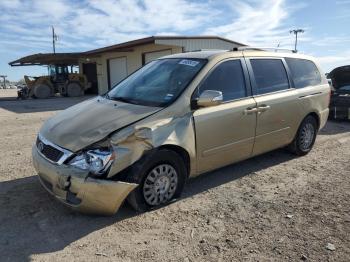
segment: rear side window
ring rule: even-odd
[[[244,75],[240,60],[228,60],[230,61],[223,62],[214,68],[214,69],[204,81],[201,85],[199,89],[199,94],[206,90],[212,90],[221,91],[223,95],[223,100],[228,101],[241,98],[246,96],[246,92],[245,81]]]
[[[317,85],[321,83],[321,78],[320,73],[317,68],[315,64],[311,61],[303,59],[291,58],[285,58],[286,61],[291,73],[295,87],[296,88],[304,88],[302,87]]]
[[[251,59],[250,61],[253,71],[255,79],[256,85],[256,89],[257,94],[262,94],[274,92],[287,89],[289,88],[289,83],[286,70],[281,59]]]

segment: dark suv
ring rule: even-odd
[[[331,79],[333,88],[332,89],[330,107],[330,117],[334,119],[350,119],[350,64],[345,66],[337,67],[330,72],[328,76]]]

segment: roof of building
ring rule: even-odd
[[[69,53],[40,53],[27,56],[8,63],[12,66],[39,65],[61,64],[74,65],[78,65],[80,58],[86,58],[90,56],[94,56],[106,52],[129,52],[133,51],[133,47],[148,44],[156,43],[157,40],[187,40],[204,39],[202,40],[215,39],[220,40],[240,46],[245,46],[244,44],[237,42],[224,38],[216,36],[153,36],[139,39],[104,47],[83,52]]]
[[[105,52],[120,51],[130,51],[130,49],[136,46],[155,43],[156,40],[179,40],[208,39],[215,39],[220,40],[234,44],[242,46],[246,46],[244,44],[224,38],[216,36],[150,36],[152,37],[148,37],[130,41],[113,45],[105,47],[92,50],[85,52],[87,54],[97,54]]]
[[[14,66],[38,65],[62,64],[71,65],[77,65],[79,64],[79,60],[83,55],[83,53],[37,53],[39,54],[35,54],[23,57],[14,61],[10,62],[9,61],[9,65]]]

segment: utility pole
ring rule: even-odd
[[[58,36],[55,34],[55,30],[53,26],[52,27],[52,37],[53,51],[54,55],[56,50],[55,48],[55,45],[58,40]]]
[[[306,32],[302,29],[293,29],[295,30],[290,30],[290,34],[293,34],[291,33],[295,34],[295,46],[294,51],[296,54],[297,50],[297,45],[298,37],[298,33],[302,33]]]
[[[6,87],[6,77],[8,76],[4,75],[0,75],[0,78],[3,78],[3,89],[7,88]]]

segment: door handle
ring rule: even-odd
[[[271,107],[268,105],[262,105],[257,108],[258,112],[264,112],[270,109]]]
[[[258,111],[258,108],[254,107],[255,108],[249,107],[244,110],[244,114],[247,115],[254,113]]]

